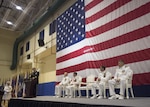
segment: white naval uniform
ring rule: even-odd
[[[120,95],[124,95],[125,90],[126,86],[126,80],[127,80],[133,75],[133,71],[129,68],[131,67],[123,66],[120,68],[116,69],[116,73],[115,74],[114,79],[110,80],[109,81],[109,88],[110,96],[116,95],[115,94],[114,86],[117,84],[120,84]],[[118,82],[117,83],[115,79],[119,79],[121,80]]]
[[[99,94],[99,96],[102,96],[103,94],[104,88],[104,84],[108,82],[109,79],[111,79],[111,75],[112,76],[110,72],[106,71],[102,71],[104,72],[100,72],[97,79],[96,83],[93,83],[91,87],[92,95],[94,95],[95,97],[96,93],[96,88],[98,88]],[[97,80],[100,79],[100,81]]]
[[[56,84],[55,91],[55,95],[60,97],[62,94],[61,93],[63,88],[65,88],[69,83],[71,79],[67,76],[63,78],[61,82],[57,85]]]
[[[73,77],[70,83],[66,88],[66,95],[72,97],[73,97],[74,88],[79,86],[79,85],[81,81],[81,77],[77,76],[76,76],[74,77]]]
[[[12,96],[11,97],[12,86],[10,85],[8,86],[7,84],[4,88],[4,94],[2,99],[5,100],[10,100]]]

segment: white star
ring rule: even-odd
[[[72,43],[72,40],[69,42]]]
[[[79,38],[76,38],[76,42],[78,39]]]
[[[69,25],[72,26],[72,23]]]
[[[67,43],[64,44],[67,46]]]
[[[78,6],[78,3],[76,3],[75,6]]]
[[[81,23],[81,22],[79,22],[78,24],[80,27]]]
[[[84,19],[84,16],[82,16],[81,19]]]
[[[74,32],[70,32],[71,36],[73,33]]]
[[[84,37],[84,34],[82,34],[82,37]]]
[[[68,16],[70,16],[70,13],[68,13]]]
[[[76,11],[75,14],[78,14],[78,11]]]
[[[84,25],[80,26],[83,28],[84,28]]]
[[[75,18],[73,18],[73,21],[75,21]]]
[[[78,34],[80,35],[81,33],[79,30]]]
[[[73,35],[73,38],[75,38],[75,35]]]
[[[78,23],[78,20],[76,20],[75,23]]]
[[[75,28],[75,26],[73,26],[73,31]]]
[[[73,12],[75,12],[75,9],[73,9]]]
[[[70,29],[68,29],[68,32],[70,32]]]
[[[65,43],[65,40],[63,40],[63,43]]]
[[[78,14],[78,17],[81,17],[81,14]]]
[[[70,37],[68,37],[68,42],[70,39]]]
[[[82,7],[81,10],[84,10],[84,7]]]
[[[78,5],[78,9],[79,8],[82,6]]]
[[[77,27],[75,31],[76,31],[77,33],[78,29]]]
[[[72,7],[69,9],[72,10]]]
[[[59,42],[59,47],[61,44],[61,42]]]

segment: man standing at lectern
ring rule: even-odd
[[[33,79],[35,79],[37,84],[40,82],[38,82],[39,72],[35,69],[37,68],[32,68],[32,72],[30,77]]]

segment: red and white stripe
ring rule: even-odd
[[[57,72],[57,78],[59,82],[62,78],[63,74],[66,71],[70,73],[70,76],[72,72],[76,72],[84,78],[88,75],[92,73],[97,75],[98,69],[101,64],[106,65],[108,70],[114,75],[118,59],[124,59],[127,65],[133,69],[134,73],[134,78],[133,82],[135,85],[150,84],[150,80],[148,79],[150,76],[150,48],[150,0],[92,0],[85,0],[86,20],[86,39],[69,47],[58,52],[56,56],[57,58],[57,62],[56,66]]]

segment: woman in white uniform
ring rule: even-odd
[[[4,89],[3,101],[4,103],[2,104],[6,105],[6,102],[7,104],[10,99],[11,99],[12,95],[11,97],[12,86],[10,85],[10,81],[7,81],[5,86]]]

